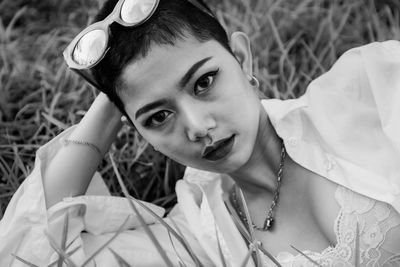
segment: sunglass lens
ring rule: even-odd
[[[125,0],[121,9],[121,18],[124,22],[132,24],[139,23],[147,19],[150,14],[151,14],[157,3],[157,0]]]
[[[78,64],[82,66],[87,66],[95,63],[101,58],[103,54],[106,49],[106,35],[104,31],[100,30],[94,30],[87,33],[79,40],[74,49],[73,54],[73,60]]]

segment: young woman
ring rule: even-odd
[[[115,234],[127,218],[123,231],[91,262],[92,266],[116,266],[115,251],[133,266],[161,266],[165,264],[130,210],[126,199],[110,196],[96,169],[120,128],[122,114],[154,148],[177,162],[188,166],[184,179],[178,182],[176,188],[178,203],[165,221],[173,220],[187,240],[204,266],[222,266],[219,248],[229,266],[240,266],[248,252],[248,243],[239,230],[247,221],[239,201],[239,192],[231,185],[236,184],[241,188],[248,207],[255,239],[284,266],[315,266],[303,254],[289,254],[291,244],[323,266],[354,266],[357,262],[362,266],[396,266],[400,248],[400,128],[398,122],[400,95],[400,43],[396,41],[376,43],[350,50],[341,57],[331,70],[311,83],[305,95],[297,99],[284,101],[274,99],[260,100],[258,96],[258,82],[253,73],[249,39],[244,33],[234,32],[228,41],[227,34],[203,2],[192,0],[165,0],[155,1],[109,0],[98,14],[97,21],[78,35],[64,53],[68,65],[102,91],[80,123],[66,131],[38,151],[36,167],[12,199],[0,225],[0,266],[19,266],[24,264],[11,257],[13,253],[39,266],[45,266],[57,259],[58,255],[51,246],[49,238],[61,243],[65,214],[69,213],[67,251],[76,251],[70,256],[77,264],[81,263]],[[176,242],[171,241],[166,230],[142,210],[143,215],[173,263],[179,265],[180,258],[188,265],[195,265],[183,248]],[[162,208],[146,204],[159,215],[163,214]],[[263,256],[263,265],[274,265],[267,256]],[[250,261],[246,266],[254,266],[256,262]]]

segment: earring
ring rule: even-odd
[[[247,75],[247,78],[252,86],[257,88],[261,85],[260,84],[257,78],[253,75],[254,76]]]
[[[125,125],[130,126],[130,124],[126,116],[124,115],[122,115],[121,118],[121,122]]]

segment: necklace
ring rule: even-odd
[[[286,154],[285,146],[282,140],[282,145],[280,159],[279,169],[277,175],[277,183],[276,188],[274,193],[274,197],[271,205],[266,215],[266,218],[264,222],[263,227],[260,227],[252,223],[253,228],[262,231],[270,231],[272,228],[274,224],[274,211],[279,201],[280,190],[284,164],[284,161]],[[233,205],[239,216],[241,220],[247,224],[248,224],[247,219],[238,202],[235,188],[231,192],[232,199]]]

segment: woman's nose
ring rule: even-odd
[[[186,133],[189,140],[194,142],[198,141],[207,136],[210,138],[209,132],[216,127],[216,123],[212,116],[208,114],[203,110],[196,110],[192,107],[190,110],[185,112],[186,128]]]

